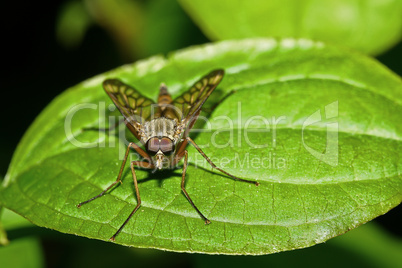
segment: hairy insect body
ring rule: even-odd
[[[176,127],[177,124],[175,120],[170,119],[162,117],[161,118],[157,118],[145,123],[143,142],[145,144],[150,138],[155,137],[161,138],[163,137],[167,137],[172,140],[176,141],[177,137],[175,137]]]

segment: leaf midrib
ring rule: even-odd
[[[309,129],[308,131],[325,132],[325,133],[330,132],[342,133],[346,135],[347,136],[351,136],[356,137],[356,134],[359,134],[360,136],[374,138],[399,142],[402,140],[398,140],[387,137],[383,137],[379,136],[364,134],[354,133],[342,131],[337,131],[327,130],[317,128],[313,130]],[[10,179],[12,180],[22,174],[39,165],[48,159],[54,157],[56,157],[65,153],[73,152],[73,151],[78,150],[80,149],[73,149],[71,150],[67,150],[63,151],[53,154],[51,154],[44,158],[35,162],[35,163],[30,166],[28,166],[24,169],[20,169],[20,172],[14,177]],[[278,127],[275,129],[286,130],[296,130],[301,131],[301,128],[282,127]],[[244,128],[233,128],[231,129],[214,129],[212,130],[219,131],[226,131],[241,130]],[[254,130],[258,130],[260,128],[253,128]],[[42,135],[45,136],[47,135]]]

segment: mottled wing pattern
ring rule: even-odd
[[[116,106],[128,122],[134,127],[136,122],[142,124],[150,118],[152,112],[154,101],[142,95],[135,89],[125,84],[117,79],[108,79],[103,82],[103,86],[106,92],[112,100]]]
[[[182,114],[178,118],[182,120],[185,119],[188,123],[196,119],[199,113],[202,106],[213,91],[222,79],[224,74],[224,70],[219,69],[210,72],[210,73],[204,76],[192,86],[189,90],[185,92],[174,100],[172,104],[180,110]]]

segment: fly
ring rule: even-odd
[[[204,103],[223,78],[224,73],[223,69],[217,69],[204,76],[187,91],[173,100],[165,85],[161,85],[157,103],[141,94],[135,89],[116,79],[108,79],[103,82],[103,87],[123,116],[125,124],[134,135],[144,146],[145,150],[133,142],[129,142],[117,179],[113,183],[98,195],[78,204],[77,208],[103,195],[121,181],[121,177],[130,149],[134,149],[144,159],[140,161],[132,161],[130,165],[134,183],[137,200],[136,206],[125,221],[110,240],[114,242],[116,237],[122,230],[141,205],[141,199],[134,167],[139,167],[147,169],[163,169],[176,167],[180,160],[184,158],[181,188],[187,199],[207,225],[210,222],[195,205],[185,189],[185,178],[188,162],[188,154],[186,147],[190,142],[211,166],[235,180],[254,184],[258,187],[258,182],[242,179],[232,175],[216,166],[189,136],[189,132],[198,118]]]

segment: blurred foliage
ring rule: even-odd
[[[83,40],[85,33],[93,23],[95,23],[106,30],[115,41],[119,49],[124,57],[131,60],[149,56],[160,53],[165,53],[194,44],[206,42],[207,40],[202,36],[176,1],[166,0],[141,1],[123,0],[110,1],[108,0],[73,0],[66,3],[61,9],[56,30],[58,39],[61,44],[68,48],[78,46]]]
[[[85,34],[92,23],[92,20],[83,2],[79,1],[71,1],[65,3],[61,10],[57,20],[56,29],[56,36],[58,40],[61,44],[67,48],[75,48],[79,46],[82,42]]]
[[[5,247],[0,248],[0,258],[2,267],[11,267],[9,268],[18,267],[44,267],[44,258],[42,250],[41,240],[37,237],[29,236],[17,239],[13,239],[10,244]]]
[[[398,0],[324,0],[269,0],[253,0],[249,1],[235,0],[223,0],[219,1],[209,0],[179,0],[208,37],[214,40],[221,40],[254,37],[280,37],[305,38],[329,42],[343,46],[350,47],[369,54],[376,55],[382,53],[400,41],[402,36],[402,1]]]
[[[22,236],[15,238],[15,236],[7,246],[0,247],[0,258],[2,267],[44,267],[44,257],[40,238],[34,234],[25,232],[25,229],[34,226],[32,224],[22,217],[7,209],[2,209],[4,210],[1,218],[4,229],[10,232],[14,231]],[[22,252],[24,257],[21,257]]]

